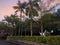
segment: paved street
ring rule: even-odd
[[[11,40],[11,41],[0,40],[0,45],[37,45],[39,45],[35,43],[35,44],[33,42],[21,41],[15,41]]]
[[[0,40],[0,45],[17,45],[17,44],[9,42],[4,40]]]
[[[9,40],[0,40],[0,45],[44,45],[46,44],[41,44],[34,42],[29,41],[25,41],[17,40],[19,41]]]

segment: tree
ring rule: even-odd
[[[11,26],[13,28],[12,32],[12,36],[13,34],[16,35],[16,32],[14,34],[14,31],[16,31],[15,29],[19,21],[19,20],[18,16],[14,15],[10,15],[12,16],[7,16],[5,17],[5,21],[7,21],[9,26]]]
[[[30,19],[30,32],[32,37],[32,32],[33,34],[32,29],[32,23],[34,16],[38,16],[38,10],[40,10],[38,3],[37,2],[39,1],[33,0],[29,0],[29,1],[26,7],[26,15],[28,15]]]
[[[42,21],[44,30],[46,29],[47,30],[53,30],[51,29],[55,26],[53,26],[54,24],[53,23],[55,19],[54,17],[53,19],[53,14],[49,13],[50,14],[46,14],[42,17]],[[47,17],[47,18],[46,19],[46,17]]]
[[[19,35],[20,35],[20,31],[21,31],[21,24],[20,24],[21,23],[22,13],[24,13],[24,9],[26,5],[26,2],[22,3],[18,0],[18,3],[17,6],[13,6],[13,8],[16,10],[17,13],[18,11],[20,12],[19,26],[20,28],[19,28]],[[22,33],[22,32],[21,33]],[[22,34],[21,35],[22,35]]]
[[[57,34],[58,31],[59,33],[60,25],[60,19],[59,21],[60,17],[59,19],[59,13],[60,11],[58,11],[54,13],[43,14],[45,15],[43,16],[42,17],[43,29],[44,30],[50,31],[50,33],[52,29],[53,31],[54,32],[52,33]],[[47,17],[47,18],[46,19],[46,17]]]
[[[57,12],[53,13],[54,15],[56,27],[54,28],[58,28],[56,29],[60,28],[60,9],[58,9]]]
[[[49,13],[57,4],[51,7],[50,4],[56,0],[52,1],[54,0],[46,0],[46,2],[43,1],[45,0],[40,0],[39,3],[40,8],[41,8],[40,12],[41,14],[40,13],[42,19],[42,15],[43,17],[45,13]],[[43,37],[43,27],[42,20],[40,20],[41,22],[41,31]],[[46,6],[46,4],[47,4],[47,5]]]

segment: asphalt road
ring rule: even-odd
[[[0,40],[0,45],[48,45],[46,44],[41,44],[40,42],[40,44],[33,42],[28,41],[24,41],[18,40],[20,41],[8,40]]]
[[[3,40],[0,40],[0,45],[18,45],[18,44],[11,42]]]
[[[8,40],[0,40],[0,45],[30,45],[22,42],[19,42],[11,40],[7,41]]]

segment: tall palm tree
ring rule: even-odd
[[[40,8],[37,2],[39,1],[36,0],[29,0],[29,1],[26,7],[26,15],[28,15],[30,19],[30,32],[32,37],[33,32],[32,31],[32,25],[33,17],[38,15],[38,10],[40,10]]]
[[[13,7],[16,11],[17,13],[19,10],[20,14],[19,25],[19,36],[21,34],[22,36],[22,31],[20,34],[21,28],[21,23],[20,25],[21,21],[22,13],[24,13],[24,9],[26,5],[26,2],[22,3],[21,4],[20,0],[18,0],[18,2],[17,6],[13,6]]]

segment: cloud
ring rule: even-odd
[[[4,6],[2,7],[1,5],[3,4],[0,4],[0,17],[3,16],[9,15],[14,13],[15,9],[14,11],[13,6],[15,6],[17,2],[16,1],[16,0],[15,1],[11,0],[11,4],[10,2]],[[58,3],[60,3],[60,0],[56,0],[49,5],[51,7],[52,7]],[[45,3],[44,6],[47,6],[47,3],[47,2],[46,1],[48,1],[48,0],[42,0],[44,1],[46,2],[46,5]],[[27,1],[28,3],[28,0],[23,0],[20,2]]]
[[[17,2],[8,4],[7,5],[2,7],[0,5],[0,15],[9,15],[13,13],[14,13],[14,9],[12,7],[17,4],[15,3]],[[52,7],[58,3],[60,3],[60,0],[56,0],[50,4],[49,7]],[[42,5],[45,6],[46,9],[48,4],[47,1],[49,0],[44,0],[42,1],[47,2]],[[28,0],[23,0],[26,1],[28,2]],[[22,0],[21,2],[23,2]]]
[[[60,3],[60,0],[42,0],[42,3],[41,4],[43,9],[50,9],[50,8],[55,6],[56,4]]]

